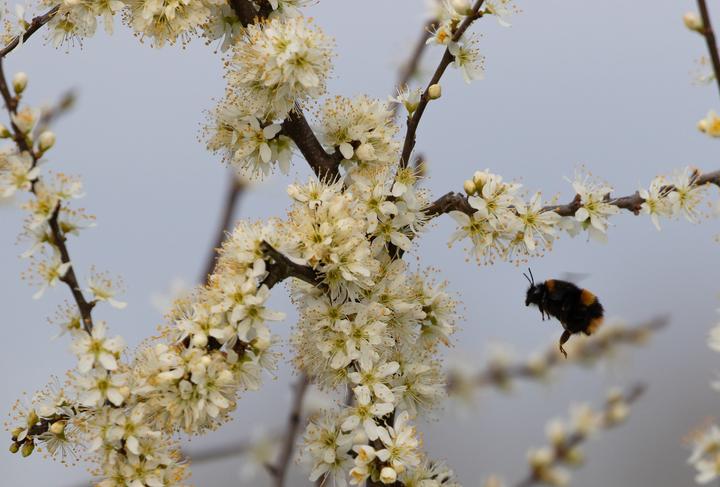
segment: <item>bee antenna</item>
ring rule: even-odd
[[[534,277],[530,268],[528,268],[528,271],[530,275],[530,277],[528,277],[528,275],[524,273],[523,272],[523,276],[527,279],[531,286],[534,286]]]
[[[534,285],[534,279],[532,279],[525,273],[523,273],[523,276],[527,279],[531,286]]]

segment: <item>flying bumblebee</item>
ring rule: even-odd
[[[534,276],[529,268],[530,276],[523,274],[530,284],[526,294],[526,306],[534,305],[538,307],[541,313],[543,321],[547,318],[554,317],[562,324],[564,331],[559,341],[559,349],[567,359],[567,354],[563,346],[573,334],[582,333],[590,336],[602,325],[604,310],[598,299],[592,292],[581,288],[571,282],[557,279],[550,279],[538,284],[534,283]]]

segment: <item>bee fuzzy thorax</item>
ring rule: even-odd
[[[526,306],[533,305],[539,308],[543,321],[547,318],[554,317],[562,324],[564,331],[560,339],[559,347],[562,353],[566,355],[563,345],[573,334],[582,333],[590,335],[596,332],[603,322],[604,310],[596,295],[590,291],[579,287],[572,282],[556,279],[550,279],[536,284],[530,271],[530,276],[524,275],[530,284],[526,294]]]

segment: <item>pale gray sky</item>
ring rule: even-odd
[[[681,16],[695,5],[690,0],[585,1],[518,2],[523,11],[506,30],[489,18],[475,25],[486,60],[486,79],[467,86],[456,72],[448,71],[441,100],[430,105],[419,133],[418,149],[429,157],[431,190],[437,195],[457,189],[474,170],[488,168],[535,190],[572,197],[566,181],[580,162],[627,195],[656,175],[690,163],[704,170],[719,169],[718,143],[696,132],[695,123],[711,108],[720,108],[715,88],[692,85],[693,61],[706,52],[702,39],[683,28]],[[191,283],[201,270],[218,216],[227,173],[197,140],[203,114],[224,89],[220,57],[201,42],[182,48],[150,49],[120,27],[114,36],[99,35],[69,53],[51,48],[39,36],[9,57],[7,70],[24,70],[30,75],[29,97],[36,102],[50,101],[71,86],[80,93],[77,108],[57,125],[58,142],[50,157],[52,169],[82,175],[88,194],[81,204],[98,217],[97,227],[70,241],[71,254],[82,276],[91,264],[124,276],[129,307],[121,312],[101,307],[96,314],[135,345],[162,320],[149,299],[179,276]],[[648,219],[625,214],[615,219],[608,245],[564,238],[547,257],[530,262],[538,279],[568,271],[589,273],[585,285],[600,294],[608,314],[634,321],[669,312],[672,326],[642,349],[625,353],[619,366],[601,370],[567,369],[552,386],[520,385],[510,397],[486,392],[475,411],[460,417],[448,407],[423,428],[425,445],[436,457],[447,458],[466,486],[478,486],[479,478],[496,472],[512,482],[524,476],[526,448],[544,444],[544,423],[578,401],[602,402],[607,387],[642,380],[650,385],[626,426],[601,436],[586,448],[588,464],[574,474],[575,485],[590,487],[651,485],[673,487],[692,483],[681,438],[706,417],[715,415],[720,398],[709,386],[720,359],[705,346],[708,329],[718,321],[718,244],[711,239],[720,229],[715,219],[696,227],[683,221],[667,223],[659,234]],[[523,306],[525,281],[517,267],[502,263],[486,268],[467,262],[462,247],[446,248],[452,223],[445,217],[422,240],[418,253],[423,265],[437,266],[463,300],[466,319],[450,353],[481,364],[488,342],[511,342],[522,355],[558,340],[559,325],[540,322],[538,313]],[[51,291],[38,303],[31,299],[33,291],[18,279],[26,264],[17,257],[23,249],[15,244],[23,214],[13,207],[0,207],[0,303],[3,330],[1,408],[4,412],[23,391],[31,392],[74,365],[66,340],[50,341],[55,332],[45,320],[68,294],[64,287]],[[330,89],[333,94],[387,96],[395,78],[396,64],[414,43],[423,19],[421,0],[324,0],[311,10],[318,23],[337,40],[338,59]],[[193,449],[247,437],[255,424],[283,425],[289,396],[287,364],[283,364],[279,379],[241,400],[234,421],[218,432],[193,440]],[[35,455],[27,459],[0,452],[1,485],[65,487],[86,477],[81,468],[68,469]],[[283,214],[287,203],[284,188],[289,180],[306,177],[308,170],[300,163],[290,178],[277,177],[253,189],[240,203],[242,217],[261,218]],[[200,486],[240,485],[237,460],[195,467],[193,481]],[[289,318],[274,329],[286,337],[294,315],[281,289],[273,297]],[[720,25],[720,5],[712,2],[716,20]],[[299,471],[291,485],[305,485]],[[427,67],[441,54],[433,49]]]

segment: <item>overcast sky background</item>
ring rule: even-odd
[[[572,198],[568,178],[581,163],[614,185],[618,194],[629,194],[656,175],[691,163],[706,171],[720,168],[717,142],[698,133],[694,125],[711,108],[720,108],[716,87],[693,85],[694,61],[706,52],[703,38],[684,29],[681,16],[696,4],[688,0],[588,1],[547,0],[519,3],[523,11],[506,30],[489,17],[473,26],[486,59],[486,79],[467,86],[456,71],[449,70],[443,82],[443,98],[429,107],[419,132],[418,147],[429,159],[430,188],[436,196],[459,188],[474,170],[488,168],[546,194]],[[81,277],[92,264],[125,277],[129,307],[122,312],[100,306],[95,313],[134,346],[163,320],[149,297],[166,291],[176,277],[194,283],[204,265],[220,213],[228,173],[197,139],[204,112],[223,91],[221,57],[198,40],[189,46],[155,50],[138,42],[123,26],[111,37],[101,34],[68,52],[51,48],[38,35],[7,59],[7,73],[24,70],[30,75],[28,98],[35,103],[50,102],[70,87],[80,94],[76,109],[57,124],[58,144],[50,153],[50,169],[82,175],[88,196],[80,203],[99,219],[97,227],[70,241],[70,251]],[[718,245],[712,239],[720,230],[717,219],[695,226],[683,221],[666,223],[659,234],[647,218],[624,214],[615,219],[607,245],[564,237],[549,255],[531,262],[536,278],[543,279],[569,271],[590,274],[583,284],[601,296],[608,315],[635,323],[667,312],[672,325],[641,349],[628,351],[611,367],[589,370],[566,367],[552,385],[520,384],[510,396],[486,391],[475,410],[459,416],[451,405],[423,426],[425,445],[433,456],[448,459],[465,486],[479,486],[481,478],[496,472],[512,483],[525,475],[527,447],[544,445],[544,423],[578,401],[602,402],[607,388],[645,381],[650,387],[625,426],[599,437],[585,448],[589,462],[574,474],[574,485],[589,487],[656,485],[662,487],[693,485],[682,438],[707,417],[716,415],[720,396],[709,388],[720,359],[705,346],[709,328],[718,321]],[[466,318],[450,354],[478,364],[484,362],[488,343],[511,342],[521,356],[556,342],[561,330],[557,323],[541,323],[538,311],[523,306],[526,283],[519,268],[503,262],[487,268],[468,263],[461,246],[446,248],[452,224],[446,216],[422,239],[417,252],[422,264],[439,268],[462,299]],[[24,390],[30,393],[75,364],[66,339],[49,340],[56,332],[45,320],[69,294],[60,286],[38,302],[32,300],[33,290],[18,278],[26,266],[16,242],[23,214],[16,207],[0,207],[0,299],[2,335],[0,410],[7,411]],[[390,93],[399,61],[407,55],[424,20],[424,3],[418,0],[326,0],[309,10],[319,25],[336,38],[338,57],[329,92],[349,96],[365,93],[382,98]],[[283,362],[279,378],[241,400],[234,421],[219,431],[193,441],[193,450],[249,437],[259,423],[271,428],[284,424],[289,400],[289,366]],[[0,452],[1,485],[66,487],[88,477],[81,467],[69,469],[35,455],[26,459]],[[290,180],[307,178],[308,170],[300,161],[289,178],[277,177],[252,189],[241,201],[238,215],[252,219],[283,215],[288,202],[284,188]],[[237,459],[193,467],[195,485],[213,487],[241,485]],[[286,337],[295,315],[280,288],[272,299],[289,317],[273,329]],[[442,51],[433,48],[424,66],[432,68]],[[307,485],[299,469],[295,469],[291,485]],[[717,22],[720,26],[720,3],[710,2]]]

